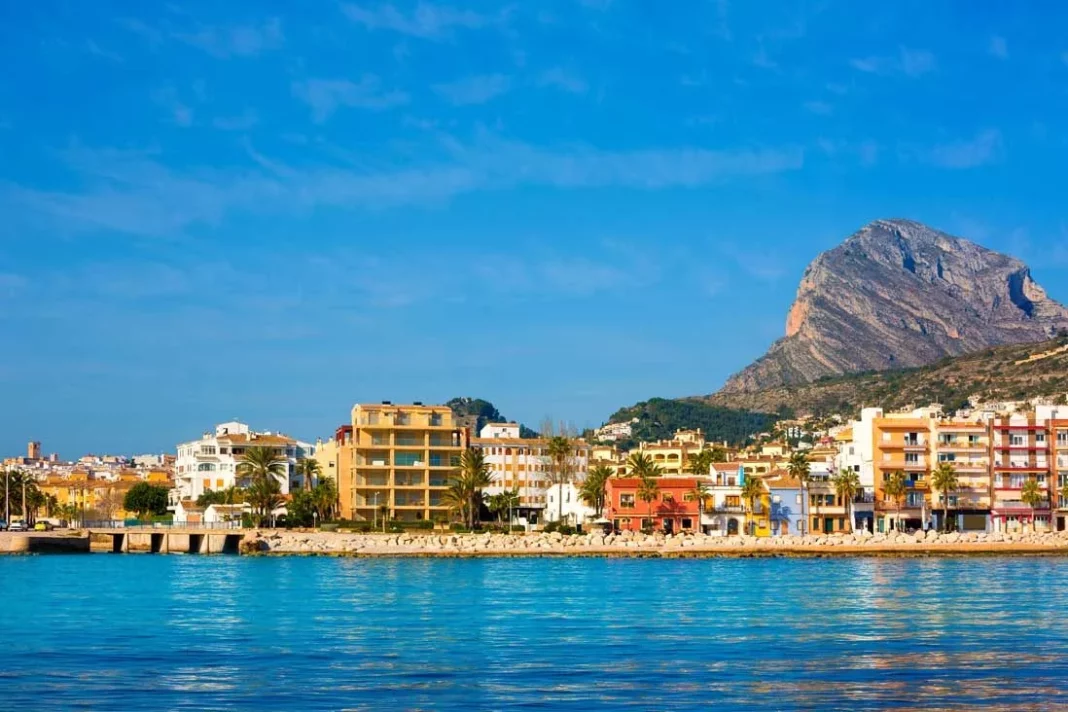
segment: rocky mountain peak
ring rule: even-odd
[[[818,256],[806,269],[786,321],[786,335],[770,347],[767,354],[727,381],[725,392],[758,390],[852,372],[922,365],[950,356],[1004,344],[1041,340],[1068,326],[1068,309],[1051,299],[1032,278],[1028,266],[1014,258],[910,220],[888,219],[871,222],[834,248]]]

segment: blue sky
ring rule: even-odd
[[[876,217],[910,217],[1024,258],[1053,297],[1068,301],[1068,216],[1064,207],[1065,117],[1068,113],[1068,9],[1053,3],[692,1],[590,0],[519,2],[91,2],[5,2],[0,10],[0,60],[8,70],[0,87],[0,387],[0,449],[15,454],[30,437],[61,453],[159,451],[231,417],[310,439],[331,432],[355,401],[442,401],[457,394],[489,398],[507,415],[535,424],[547,415],[591,426],[638,399],[712,392],[780,335],[800,274],[813,257]]]

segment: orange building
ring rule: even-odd
[[[700,515],[699,504],[694,494],[698,479],[690,477],[655,477],[657,488],[656,497],[650,502],[643,501],[639,496],[642,480],[634,477],[613,477],[607,479],[605,517],[611,520],[615,529],[638,531],[652,528],[669,532],[696,531],[700,528]]]

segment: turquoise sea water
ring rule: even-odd
[[[0,710],[276,710],[679,709],[1050,709],[1068,706],[1068,560],[1042,559],[630,560],[626,559],[376,560],[316,558],[252,558],[99,554],[78,556],[0,557]]]

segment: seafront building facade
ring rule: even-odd
[[[216,425],[214,432],[205,432],[200,439],[177,445],[175,468],[176,500],[195,502],[206,491],[220,491],[242,484],[238,468],[247,449],[253,447],[268,447],[273,450],[279,462],[285,465],[285,473],[276,477],[283,495],[304,486],[303,477],[298,473],[297,462],[314,455],[314,446],[279,433],[253,431],[244,423],[232,421]]]
[[[388,519],[404,521],[446,520],[449,515],[449,504],[445,495],[452,475],[459,466],[462,452],[470,444],[467,428],[458,426],[449,407],[421,404],[396,404],[384,401],[376,404],[356,404],[351,411],[351,423],[338,429],[319,460],[325,474],[336,473],[340,515],[343,519],[372,522]]]

